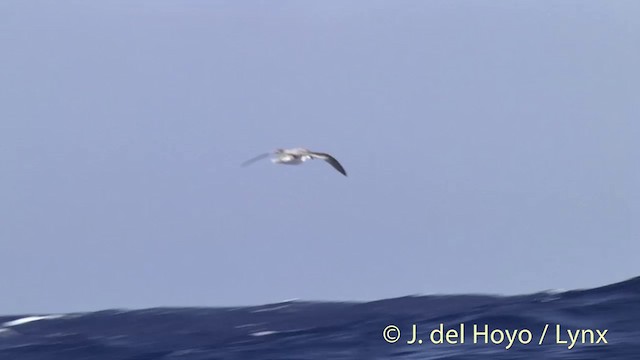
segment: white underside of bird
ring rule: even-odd
[[[241,165],[246,166],[262,159],[272,156],[271,161],[276,164],[295,165],[301,164],[309,160],[318,159],[324,160],[337,170],[339,172],[345,176],[348,175],[340,163],[332,156],[326,153],[316,152],[303,148],[293,148],[291,149],[277,149],[271,153],[265,153],[246,161]]]

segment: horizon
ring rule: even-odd
[[[132,312],[159,309],[238,309],[262,307],[290,303],[329,304],[333,303],[340,304],[346,303],[357,304],[365,304],[379,302],[392,301],[398,299],[413,297],[423,298],[424,297],[446,297],[469,296],[504,297],[513,297],[528,296],[547,293],[560,294],[575,292],[591,291],[640,280],[640,275],[627,279],[593,287],[586,288],[564,289],[547,289],[531,292],[519,294],[474,293],[441,293],[419,294],[410,294],[379,299],[363,300],[330,300],[293,298],[275,302],[255,304],[237,305],[224,305],[212,306],[204,305],[176,306],[170,305],[141,308],[129,308],[125,307],[107,308],[66,312],[32,312],[13,314],[8,314],[0,313],[0,317],[19,317],[24,316],[28,317],[85,314],[114,311]]]

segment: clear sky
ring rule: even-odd
[[[640,275],[640,144],[640,1],[221,1],[11,1],[0,1],[0,313],[80,311],[122,307],[247,305],[297,298],[308,300],[368,300],[407,295],[475,292],[507,294],[598,286]],[[266,161],[241,169],[242,161],[274,148],[301,146],[335,155],[350,173],[346,179],[321,160],[297,167],[273,165]]]

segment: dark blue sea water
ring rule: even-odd
[[[590,290],[541,293],[510,297],[475,295],[436,296],[414,296],[363,303],[336,303],[293,301],[254,307],[224,308],[157,308],[142,310],[110,310],[88,313],[64,314],[30,314],[15,316],[0,316],[0,360],[73,360],[77,359],[110,360],[135,360],[168,359],[193,360],[235,359],[556,359],[640,359],[640,277],[623,282]],[[397,326],[401,335],[395,343],[386,343],[382,331],[387,327],[390,339],[398,336],[398,332],[389,325]],[[546,326],[547,330],[541,346],[539,341]],[[417,335],[413,345],[413,327],[414,323]],[[572,348],[570,335],[576,340]],[[488,330],[485,344],[484,330]],[[515,339],[509,348],[510,338]]]

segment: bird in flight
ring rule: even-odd
[[[320,159],[325,161],[328,163],[339,172],[347,177],[347,173],[340,163],[332,156],[326,153],[314,152],[304,148],[294,148],[290,149],[277,149],[271,153],[265,153],[257,156],[244,162],[241,166],[247,166],[272,155],[271,161],[276,164],[297,165],[304,163],[306,161],[314,159]]]

